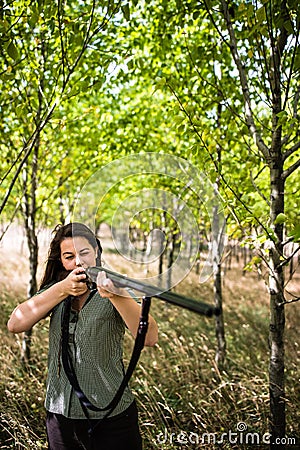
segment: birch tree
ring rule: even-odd
[[[251,136],[269,171],[269,205],[270,229],[266,231],[268,235],[269,249],[266,259],[269,269],[270,319],[270,333],[269,337],[270,353],[269,378],[270,402],[270,428],[273,439],[285,437],[284,341],[285,316],[285,285],[283,268],[287,261],[284,254],[285,193],[287,180],[300,165],[300,160],[297,156],[297,151],[300,147],[297,126],[299,122],[299,82],[296,58],[299,53],[298,39],[299,35],[299,19],[296,15],[296,3],[269,1],[255,11],[252,5],[240,3],[236,19],[228,3],[222,0],[221,4],[227,35],[224,39],[225,45],[228,45],[238,72],[244,103],[245,121]],[[270,131],[266,132],[258,121],[253,107],[254,87],[251,81],[251,67],[247,67],[238,36],[239,18],[243,11],[249,18],[248,24],[244,22],[244,26],[253,32],[254,38],[247,53],[252,52],[257,64],[261,64],[262,72],[257,70],[257,74],[265,72],[264,87],[261,91],[265,93],[269,105]],[[285,124],[282,118],[290,117]],[[249,41],[245,36],[242,41]]]

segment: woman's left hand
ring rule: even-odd
[[[124,290],[120,288],[115,286],[113,282],[108,278],[107,277],[105,272],[101,271],[98,274],[96,282],[98,291],[101,296],[101,297],[110,298],[114,297],[115,295],[120,296],[127,296],[128,294],[123,292],[125,291]]]

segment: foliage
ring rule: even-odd
[[[26,155],[37,131],[43,129],[37,196],[38,204],[37,212],[46,221],[53,217],[58,218],[59,204],[68,200],[65,215],[70,211],[79,189],[95,170],[118,156],[145,151],[167,151],[185,157],[205,171],[212,181],[221,173],[223,194],[233,225],[228,228],[235,235],[258,226],[260,232],[268,221],[269,175],[265,160],[252,143],[248,124],[243,118],[244,101],[239,88],[238,74],[231,56],[228,41],[229,37],[214,3],[153,1],[121,5],[122,15],[113,1],[97,5],[74,2],[71,7],[63,2],[38,2],[34,3],[16,2],[2,9],[3,70],[1,96],[3,169],[4,175],[2,187],[8,190],[13,178],[22,167],[21,157]],[[251,104],[257,125],[266,145],[270,145],[269,131],[272,127],[270,108],[272,88],[271,69],[265,73],[263,67],[270,65],[270,50],[282,24],[277,3],[266,2],[257,9],[250,2],[241,2],[230,9],[238,39],[241,62],[250,80]],[[283,22],[290,41],[282,63],[284,96],[283,109],[278,114],[277,126],[282,127],[286,150],[297,144],[299,122],[296,102],[299,59],[296,4],[290,0],[288,4],[289,17]],[[297,198],[294,194],[299,179],[293,174],[286,189],[287,232],[293,231],[299,206]],[[13,186],[13,196],[8,199],[11,216],[22,200],[23,186]],[[298,161],[297,153],[292,152],[286,162],[286,170]],[[273,40],[268,31],[268,19],[275,26]],[[222,151],[222,161],[218,160],[217,151]]]
[[[4,196],[1,206],[2,213],[8,202],[10,207],[6,214],[7,219],[13,215],[13,204],[19,206],[25,193],[21,175],[24,168],[29,180],[30,166],[36,157],[38,166],[38,190],[36,194],[38,201],[37,216],[44,209],[48,209],[48,214],[57,213],[58,208],[53,207],[53,199],[67,193],[72,197],[78,188],[62,187],[69,180],[76,180],[85,174],[78,169],[90,158],[90,152],[86,141],[78,133],[81,128],[76,128],[76,137],[71,148],[68,143],[74,133],[70,132],[74,123],[74,116],[82,115],[74,105],[74,96],[78,99],[88,91],[98,91],[106,80],[108,67],[114,59],[114,50],[110,48],[110,36],[107,29],[111,26],[110,33],[117,25],[119,19],[114,19],[121,5],[112,1],[86,4],[73,1],[72,6],[59,0],[58,2],[19,2],[15,1],[1,7],[2,54],[3,70],[0,77],[1,97],[1,151],[4,157],[2,185]],[[33,150],[38,143],[39,153],[33,156]],[[66,137],[66,122],[70,134]],[[91,147],[91,155],[96,150]]]
[[[175,149],[181,156],[185,156],[205,170],[212,180],[219,174],[224,197],[231,216],[238,221],[238,226],[245,232],[254,226],[263,229],[268,221],[270,196],[268,162],[252,139],[253,127],[267,148],[271,147],[271,127],[282,127],[284,149],[286,157],[285,168],[296,168],[299,160],[297,151],[299,119],[298,107],[299,45],[298,39],[299,25],[296,13],[297,7],[295,2],[288,2],[287,9],[289,16],[285,18],[284,28],[288,34],[288,47],[282,60],[282,71],[283,109],[277,114],[277,123],[273,125],[274,118],[271,102],[275,87],[272,81],[271,50],[280,36],[282,19],[278,2],[266,2],[259,9],[249,2],[231,6],[230,12],[238,41],[239,61],[248,80],[249,102],[248,106],[253,114],[255,124],[251,124],[244,114],[244,100],[241,90],[240,74],[230,51],[229,33],[225,26],[225,21],[220,12],[219,2],[209,2],[202,4],[195,2],[171,2],[154,1],[138,4],[131,16],[131,33],[128,48],[131,53],[127,63],[127,73],[120,75],[122,81],[144,78],[146,83],[150,76],[160,93],[160,101],[172,130],[188,146]],[[292,194],[299,178],[292,176],[286,188],[286,213],[289,218],[288,231],[296,223],[298,202]],[[222,162],[218,157],[218,151],[222,153]]]

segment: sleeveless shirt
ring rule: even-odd
[[[73,366],[75,370],[80,387],[90,401],[101,409],[109,404],[122,381],[124,374],[123,357],[123,342],[125,327],[123,320],[108,298],[102,298],[97,291],[79,312],[71,310],[69,326],[69,345],[72,357]],[[82,410],[80,403],[65,374],[61,359],[61,330],[63,307],[63,301],[53,309],[51,314],[49,334],[48,370],[45,406],[48,411],[76,419],[86,418]],[[133,395],[127,386],[119,403],[110,416],[119,414],[126,410],[134,400]],[[89,410],[90,418],[102,418],[106,412],[97,412]]]

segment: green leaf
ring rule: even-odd
[[[5,72],[5,73],[1,75],[1,79],[3,80],[7,80],[6,81],[14,79],[15,76],[14,73],[10,72]]]
[[[289,233],[289,237],[292,237],[295,242],[300,240],[300,225],[296,225],[293,230]]]
[[[132,70],[134,67],[134,63],[133,59],[129,59],[127,63],[127,66],[129,70]]]
[[[276,218],[274,222],[274,224],[281,224],[285,222],[286,222],[287,218],[287,216],[283,213],[279,213]]]
[[[286,111],[282,111],[278,113],[277,116],[278,117],[277,128],[283,125],[287,122],[288,117],[288,113]]]
[[[38,8],[33,8],[33,10],[28,21],[28,22],[32,29],[35,26],[39,19],[39,13],[37,9]]]
[[[285,21],[283,25],[286,30],[289,34],[293,34],[293,30],[294,32],[292,24],[290,20],[286,20],[288,21]]]
[[[265,7],[263,5],[262,7],[258,9],[256,14],[257,20],[260,23],[264,22],[266,19]]]
[[[9,24],[7,20],[0,20],[0,31],[1,33],[5,33],[9,27]]]
[[[121,6],[122,11],[127,21],[130,21],[130,12],[129,3],[124,4],[126,5]]]
[[[7,52],[8,54],[12,59],[17,60],[19,58],[19,54],[18,50],[14,44],[12,40],[7,47]]]

